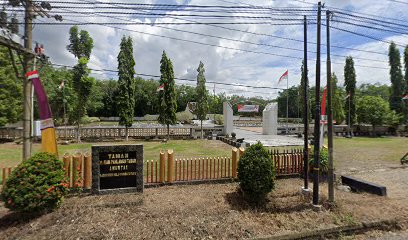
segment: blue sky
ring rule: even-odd
[[[201,45],[193,43],[132,32],[96,25],[84,25],[79,28],[88,30],[93,38],[95,43],[90,62],[90,68],[116,69],[120,38],[124,35],[130,35],[134,42],[134,53],[137,73],[159,75],[159,64],[162,51],[165,50],[173,62],[176,77],[195,79],[197,74],[196,70],[200,60],[205,64],[207,80],[258,86],[280,87],[285,88],[286,84],[277,85],[280,75],[289,68],[289,85],[297,85],[300,81],[300,73],[301,59],[294,59],[264,54],[252,53]],[[357,84],[372,83],[390,84],[387,55],[389,44],[332,29],[331,33],[332,45],[382,53],[378,54],[335,48],[331,49],[332,54],[364,58],[372,60],[355,60],[355,64],[367,67],[356,66]],[[368,17],[404,24],[398,20],[408,21],[408,5],[386,0],[330,0],[322,2],[330,9],[343,10],[373,15]],[[303,52],[265,46],[253,45],[169,30],[155,25],[130,25],[118,27],[132,31],[136,31],[195,41],[214,45],[303,58]],[[44,44],[52,62],[73,66],[77,60],[64,48],[68,43],[68,26],[36,25],[34,29],[34,40]],[[303,49],[303,43],[274,37],[256,35],[203,25],[166,25],[165,27],[208,34],[264,44],[276,45],[287,48]],[[214,5],[234,6],[246,4],[269,7],[317,7],[317,1],[310,0],[242,1],[229,0],[189,1],[151,1],[147,0],[143,3]],[[229,28],[301,40],[303,39],[303,26],[239,25],[224,25]],[[374,36],[387,41],[396,41],[405,47],[408,43],[408,35],[399,33],[390,33],[332,22],[332,26]],[[278,91],[216,85],[216,91],[249,96],[257,95],[267,98],[275,98]],[[344,57],[332,56],[332,68],[339,79],[339,84],[343,84]],[[78,21],[101,22],[119,22],[120,20],[109,18],[103,18],[90,14],[79,18],[65,16],[65,22],[74,19]],[[154,23],[161,22],[176,22],[180,20],[168,17],[150,19],[133,16],[129,21]],[[316,54],[308,53],[309,77],[312,86],[315,79],[315,62]],[[326,77],[325,62],[325,46],[322,46],[322,72],[321,76],[324,86]],[[316,25],[308,25],[309,41],[316,42]],[[98,78],[116,78],[116,74],[93,74]],[[103,2],[121,2],[134,3],[134,1],[116,0],[97,0]],[[343,16],[335,14],[333,20],[350,21]],[[322,26],[322,43],[326,43],[325,27]],[[308,44],[309,51],[316,51],[316,44]],[[167,13],[185,14],[186,12],[167,11]],[[226,20],[227,21],[245,21],[238,18]],[[179,84],[193,84],[187,82],[175,81]],[[52,18],[40,21],[55,22]],[[90,8],[85,11],[99,11],[96,9]],[[119,18],[129,18],[124,15]],[[82,11],[75,9],[69,11]],[[212,84],[207,87],[214,88]]]

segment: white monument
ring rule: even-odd
[[[223,105],[223,109],[224,127],[224,134],[227,135],[227,134],[230,135],[233,131],[233,110],[231,104],[228,102],[224,102]]]
[[[263,132],[262,130],[263,135],[277,135],[278,119],[278,104],[276,103],[269,103],[265,108],[263,111],[262,123],[263,127]]]

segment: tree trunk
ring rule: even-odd
[[[77,126],[77,143],[80,143],[81,141],[80,127],[80,123],[78,121]]]
[[[169,125],[168,123],[167,125],[167,140],[171,139],[170,138]]]
[[[203,139],[203,120],[201,120],[201,139]]]
[[[128,128],[129,127],[125,126],[125,141],[128,141]]]

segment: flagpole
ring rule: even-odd
[[[287,77],[287,90],[286,88],[287,92],[286,111],[286,135],[290,134],[289,133],[288,128],[288,107],[289,99],[288,84],[288,74]]]

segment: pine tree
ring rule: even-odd
[[[345,117],[345,114],[343,106],[343,98],[342,94],[341,89],[339,89],[337,85],[338,79],[334,72],[332,75],[332,84],[333,90],[332,88],[333,97],[332,99],[333,119],[336,120],[336,123],[340,124],[344,121]]]
[[[203,138],[203,120],[205,120],[208,112],[209,107],[208,104],[208,92],[205,85],[206,81],[204,73],[205,72],[204,65],[200,60],[199,68],[198,66],[197,72],[198,70],[197,81],[196,91],[197,95],[197,104],[196,108],[195,113],[197,117],[201,122],[201,138]]]
[[[117,102],[119,117],[119,125],[125,126],[125,140],[128,141],[128,128],[132,126],[133,122],[135,103],[135,97],[136,85],[134,77],[135,73],[134,66],[135,68],[135,61],[133,57],[133,46],[132,39],[129,37],[127,38],[124,36],[121,41],[120,47],[120,51],[117,58],[118,60],[118,73],[119,77],[118,82],[118,95]]]
[[[356,109],[355,99],[356,77],[353,58],[350,56],[346,58],[346,61],[344,69],[344,80],[345,80],[344,84],[347,96],[348,94],[349,96],[345,104],[345,110],[347,113],[347,117],[350,113],[350,116],[346,120],[348,125],[349,123],[350,127],[354,122],[355,124],[356,117],[356,113],[355,109]],[[350,124],[348,119],[349,119],[350,118]]]
[[[164,90],[159,92],[159,114],[158,121],[159,123],[167,126],[167,137],[169,140],[170,134],[169,125],[172,124],[172,125],[176,123],[176,111],[177,107],[174,76],[173,66],[171,61],[163,50],[162,58],[160,62],[161,63],[160,70],[161,74],[160,81],[160,85],[164,86]]]
[[[400,53],[394,42],[393,41],[390,45],[389,50],[389,63],[390,67],[391,89],[391,95],[389,100],[390,106],[391,109],[396,111],[396,113],[403,113],[402,96],[403,96],[404,86],[402,72],[401,70]]]
[[[80,128],[81,120],[86,114],[86,108],[91,91],[94,84],[94,79],[89,76],[90,71],[87,66],[91,53],[93,46],[93,40],[87,31],[82,30],[78,33],[78,26],[73,26],[70,30],[70,38],[69,36],[70,43],[67,47],[67,50],[73,54],[78,60],[78,64],[73,68],[73,86],[77,96],[76,101],[74,105],[73,116],[72,116],[74,121],[77,125],[77,141],[80,142]]]

